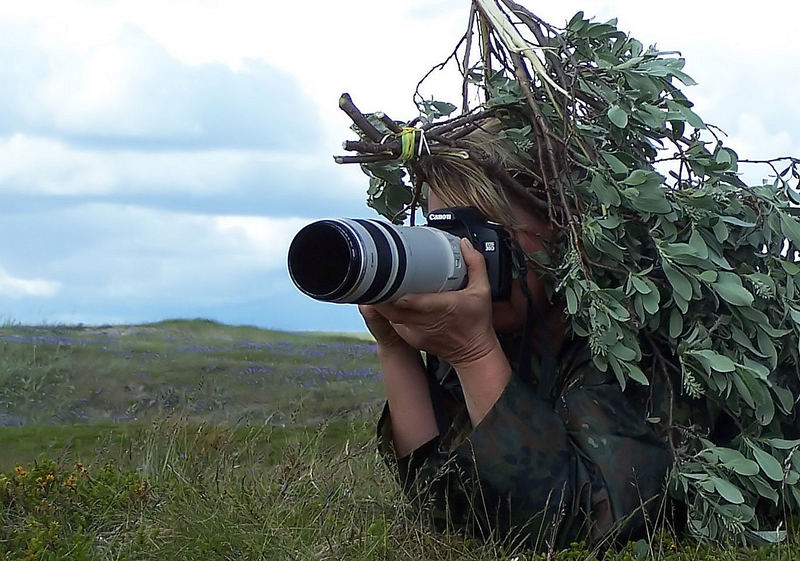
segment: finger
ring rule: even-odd
[[[358,309],[361,315],[366,319],[372,319],[376,318],[381,317],[380,313],[374,306],[370,305],[359,304]]]
[[[405,295],[395,302],[395,307],[409,314],[419,314],[423,315],[443,312],[451,307],[453,298],[451,294],[447,292],[441,293],[415,293]]]
[[[359,305],[359,311],[361,314],[364,321],[368,328],[373,329],[381,329],[389,327],[389,319],[374,306],[370,305]]]
[[[441,300],[451,298],[448,294],[430,293],[432,294],[410,294],[404,296],[396,302],[377,304],[381,315],[393,323],[413,325],[424,323],[432,317],[442,315],[448,304]]]
[[[486,268],[485,260],[481,252],[474,248],[469,240],[462,238],[460,247],[467,267],[468,277],[468,283],[467,287],[472,287],[476,286],[485,287],[489,286],[488,274]]]

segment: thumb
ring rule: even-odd
[[[474,248],[471,242],[466,238],[462,238],[460,245],[465,264],[467,265],[469,284],[479,283],[484,284],[488,284],[488,275],[484,258],[480,251]]]

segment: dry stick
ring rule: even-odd
[[[548,205],[548,216],[549,222],[558,228],[562,228],[564,226],[559,223],[554,214],[553,205],[550,186],[549,187],[548,173],[544,163],[545,158],[542,138],[543,136],[538,124],[534,118],[532,121],[533,128],[537,136],[536,148],[537,150],[537,158],[542,177],[542,183],[543,183]]]
[[[376,112],[375,115],[378,118],[386,125],[388,129],[397,134],[401,133],[402,129],[395,121],[388,117],[385,113],[381,112]]]
[[[415,175],[414,187],[411,202],[400,212],[405,212],[406,210],[410,210],[410,225],[413,226],[415,225],[415,220],[416,208],[420,201],[423,181],[421,177]]]
[[[586,279],[590,278],[583,256],[579,250],[580,246],[580,239],[563,187],[553,146],[549,136],[549,129],[546,120],[533,96],[532,90],[533,86],[530,76],[520,56],[515,53],[510,53],[515,66],[515,73],[522,86],[523,91],[534,114],[535,120],[540,128],[547,152],[547,159],[553,175],[552,179],[556,185],[563,210],[565,214],[565,219],[572,235],[575,248],[579,255],[581,267]]]
[[[509,65],[507,57],[505,55],[504,50],[505,46],[498,38],[493,35],[490,35],[490,46],[491,54],[495,57],[502,67],[510,72],[513,72],[513,68]],[[491,44],[493,41],[494,45]]]
[[[419,93],[419,89],[423,83],[434,71],[443,69],[451,59],[455,59],[458,64],[457,54],[458,50],[461,45],[467,38],[467,34],[465,34],[459,41],[454,49],[451,53],[445,60],[429,69],[423,77],[419,81],[416,86],[412,98],[416,104],[417,97],[424,102],[423,96]]]
[[[397,159],[396,157],[390,154],[366,154],[368,155],[346,156],[334,156],[334,161],[338,164],[363,163],[388,162]]]
[[[472,125],[467,125],[449,135],[449,138],[453,140],[457,140],[462,138],[477,130],[482,130],[482,127],[478,124],[470,124]]]
[[[557,182],[560,172],[557,161],[556,152],[551,140],[552,133],[542,112],[532,92],[534,87],[531,77],[523,60],[518,54],[513,53],[511,55],[515,65],[515,74],[518,80],[523,87],[523,91],[532,110],[536,121],[542,134],[547,152],[547,160],[551,168],[552,176]],[[563,210],[568,211],[566,204]]]
[[[468,21],[468,26],[466,34],[466,39],[465,52],[463,62],[463,74],[464,78],[462,82],[462,114],[468,113],[468,105],[469,67],[469,60],[471,52],[471,48],[473,35],[472,29],[474,24],[475,14],[476,12],[474,4],[470,7],[470,13]]]
[[[462,115],[444,122],[429,125],[426,134],[432,134],[441,135],[464,125],[469,124],[477,120],[486,119],[496,112],[496,110],[491,108],[489,109]]]
[[[542,80],[542,88],[550,101],[555,112],[561,117],[562,113],[550,87],[551,83],[558,90],[562,90],[565,95],[567,95],[562,86],[558,85],[549,75],[546,69],[539,60],[538,56],[532,53],[532,48],[526,40],[527,49],[519,50],[513,45],[506,45],[501,37],[497,37],[503,30],[495,30],[495,40],[508,50],[512,58],[522,58],[521,53],[526,54],[525,58],[529,60],[536,70]],[[512,18],[501,9],[500,11],[513,26]],[[514,60],[514,67],[519,66]],[[530,80],[530,75],[525,67]],[[540,47],[545,46],[540,43]],[[490,19],[487,15],[487,19]]]
[[[394,159],[399,159],[402,149],[399,141],[394,140],[383,144],[361,141],[346,141],[342,143],[343,150],[361,152],[363,156],[367,154],[374,155],[383,155],[390,156]],[[445,146],[440,146],[433,144],[429,144],[427,151],[433,154],[448,154],[461,157],[467,157],[464,154],[464,148],[454,144],[449,144]],[[450,146],[455,146],[459,150],[453,151]],[[435,134],[432,138],[439,138]],[[426,136],[432,140],[431,135]]]
[[[379,154],[385,153],[399,155],[401,149],[399,141],[395,140],[385,143],[375,143],[364,141],[344,141],[342,144],[343,149],[347,151],[355,151],[364,153]]]
[[[795,164],[800,164],[800,158],[789,156],[784,156],[765,160],[741,159],[737,160],[737,162],[742,163],[767,164],[788,160]]]
[[[511,9],[514,14],[518,16],[523,23],[530,29],[540,46],[544,47],[550,41],[541,30],[542,26],[555,36],[559,41],[565,56],[570,55],[562,48],[565,46],[562,38],[552,26],[525,8],[511,0],[500,0]],[[601,111],[605,109],[605,105],[600,101],[592,97],[581,90],[576,90],[568,84],[571,83],[565,73],[561,58],[548,49],[545,49],[545,58],[549,61],[556,72],[563,88],[571,93],[573,97],[579,99],[596,110]]]
[[[523,62],[520,56],[512,53],[512,59],[515,65],[514,71],[534,116],[532,123],[538,136],[537,149],[539,156],[539,164],[544,178],[547,183],[546,188],[550,192],[548,177],[557,182],[559,175],[557,165],[555,161],[555,152],[549,137],[549,128],[539,107],[532,93],[533,85],[529,78],[526,71],[523,67]],[[542,145],[547,152],[547,154],[542,154]]]
[[[511,0],[500,0],[530,29],[539,45],[544,48],[544,55],[554,69],[559,78],[561,87],[566,90],[568,82],[559,58],[546,48],[546,44],[549,42],[542,32],[538,18],[528,10],[515,2]]]
[[[340,97],[339,104],[340,108],[349,116],[354,123],[367,137],[376,142],[380,142],[384,135],[378,131],[358,109],[353,103],[349,94],[343,93]]]
[[[487,97],[486,101],[488,101],[488,82],[492,72],[491,67],[491,49],[489,41],[489,27],[482,13],[476,14],[479,25],[479,36],[481,40],[481,53],[483,57],[484,67],[484,88]]]

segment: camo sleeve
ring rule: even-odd
[[[502,536],[536,545],[564,546],[579,538],[592,542],[607,536],[628,538],[643,532],[646,516],[655,514],[661,503],[664,481],[672,460],[665,444],[654,435],[641,412],[615,383],[584,384],[569,390],[552,402],[540,398],[531,384],[514,375],[490,413],[473,429],[461,397],[447,391],[435,396],[439,406],[444,406],[449,425],[440,429],[440,435],[402,459],[395,458],[391,437],[391,419],[387,406],[378,426],[379,448],[388,464],[393,466],[406,495],[428,512],[437,528],[466,530],[472,534]]]

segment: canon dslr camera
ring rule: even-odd
[[[451,207],[429,212],[427,226],[395,226],[385,221],[366,219],[328,219],[314,222],[301,229],[292,240],[288,254],[288,269],[293,282],[304,293],[315,299],[328,302],[370,304],[395,300],[408,293],[440,292],[461,289],[467,284],[467,270],[460,249],[460,238],[465,237],[484,255],[493,300],[505,300],[509,298],[512,273],[512,264],[509,235],[501,224],[490,221],[474,207]]]

